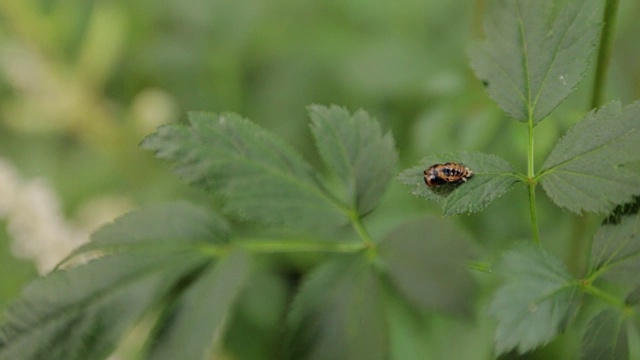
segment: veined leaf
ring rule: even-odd
[[[346,223],[344,212],[346,206],[332,196],[322,185],[313,169],[295,152],[276,138],[249,121],[234,114],[189,113],[190,126],[168,125],[159,128],[157,132],[145,138],[141,147],[156,151],[156,156],[176,163],[175,170],[182,177],[194,184],[209,190],[214,190],[226,198],[225,211],[245,219],[306,229]]]
[[[74,251],[68,259],[80,254],[98,251],[103,254],[118,251],[137,249],[144,249],[148,251],[173,250],[198,243],[225,243],[229,236],[229,226],[223,218],[208,209],[185,202],[177,202],[158,205],[136,210],[123,215],[110,224],[105,225],[91,236],[92,241]]]
[[[389,355],[389,338],[383,289],[378,276],[366,258],[362,256],[357,255],[346,258],[339,258],[325,264],[311,273],[297,295],[288,318],[291,331],[288,359],[341,359],[366,360],[387,359]]]
[[[311,128],[319,151],[324,161],[336,174],[346,187],[346,202],[360,214],[367,214],[376,206],[387,184],[394,175],[398,156],[395,147],[393,138],[390,133],[383,134],[377,121],[361,109],[352,115],[346,109],[336,106],[328,107],[315,105],[308,108],[312,121]]]
[[[518,120],[526,121],[531,117],[535,124],[544,118],[572,92],[587,70],[599,32],[600,26],[596,19],[601,7],[598,0],[572,0],[558,15],[554,17],[553,0],[498,0],[493,2],[484,22],[486,40],[475,44],[470,50],[471,63],[478,77],[487,82],[488,93],[505,111]]]
[[[203,359],[212,346],[215,332],[220,329],[223,317],[228,313],[245,281],[248,269],[246,254],[234,253],[214,264],[211,255],[198,251],[198,244],[224,244],[228,237],[228,227],[224,220],[203,208],[185,203],[174,203],[135,211],[123,216],[94,234],[92,243],[85,247],[84,251],[102,251],[104,256],[66,271],[55,271],[47,277],[37,280],[26,289],[22,297],[10,308],[6,322],[0,328],[0,360],[28,359],[101,359],[109,355],[126,332],[148,309],[157,304],[171,291],[183,291],[177,284],[185,285],[191,282],[183,294],[178,294],[178,306],[172,321],[164,324],[162,336],[163,343],[161,354],[154,353],[153,357]]]
[[[640,141],[640,101],[623,108],[618,102],[613,102],[597,111],[591,112],[580,122],[570,129],[558,143],[545,162],[540,175],[542,186],[550,198],[558,205],[577,213],[587,211],[603,213],[611,211],[614,205],[628,202],[636,195],[640,195],[640,176],[634,172],[624,169],[623,165],[640,160],[640,152],[638,148]]]
[[[505,278],[504,282],[497,291],[491,305],[491,313],[498,319],[498,325],[496,331],[496,353],[504,353],[516,348],[521,354],[549,342],[555,337],[565,321],[569,316],[576,293],[576,283],[566,269],[561,261],[537,246],[528,244],[522,244],[505,254],[496,268],[497,272]]]
[[[422,311],[445,311],[458,315],[469,315],[472,311],[474,296],[477,286],[467,269],[468,263],[472,257],[472,244],[450,223],[441,219],[429,217],[406,223],[393,231],[379,244],[379,253],[392,284],[413,306]]]
[[[610,309],[602,312],[590,321],[586,332],[583,339],[580,359],[589,360],[618,360],[629,359],[628,334],[627,327],[632,326],[622,315],[621,311],[616,309]]]
[[[596,271],[601,272],[603,277],[614,282],[629,284],[635,286],[640,286],[640,279],[637,277],[640,270],[640,214],[636,212],[635,214],[621,216],[618,223],[610,224],[606,223],[600,226],[595,236],[592,247],[591,262],[594,268],[592,271]]]
[[[196,253],[167,256],[123,254],[105,257],[65,271],[56,271],[45,277],[37,280],[27,287],[22,295],[9,309],[5,321],[0,328],[0,360],[41,360],[73,360],[102,359],[109,355],[124,334],[152,304],[156,302],[181,278],[200,269],[208,259]]]
[[[464,152],[429,155],[420,161],[420,165],[403,171],[398,177],[399,182],[413,187],[412,194],[431,200],[444,200],[444,214],[448,216],[466,213],[478,212],[483,209],[494,200],[508,191],[518,180],[511,165],[501,158],[491,155],[475,152],[471,153]],[[473,177],[458,186],[450,192],[442,192],[437,188],[430,188],[425,185],[423,171],[432,165],[447,162],[457,162],[469,167],[473,172]]]
[[[147,358],[157,360],[165,360],[184,359],[203,360],[210,359],[215,342],[221,336],[220,332],[226,317],[235,302],[247,279],[249,259],[246,254],[237,251],[207,269],[194,281],[180,298],[176,307],[166,323],[161,324],[163,330],[155,340]]]

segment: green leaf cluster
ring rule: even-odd
[[[638,254],[640,247],[640,217],[637,211],[621,215],[619,223],[604,223],[598,230],[594,238],[591,260],[591,267],[583,279],[578,279],[569,274],[562,261],[540,247],[532,244],[519,244],[505,253],[495,269],[504,279],[491,304],[491,312],[498,322],[496,333],[496,352],[503,353],[515,349],[522,353],[532,350],[547,343],[570,324],[583,302],[584,295],[591,295],[605,301],[608,306],[598,310],[586,324],[581,346],[581,359],[629,359],[631,355],[629,345],[635,341],[640,324],[638,316],[640,301],[640,283],[637,277],[640,261]],[[605,292],[603,283],[605,281],[623,286],[620,295]]]
[[[414,187],[413,194],[432,200],[444,200],[444,214],[451,215],[480,211],[490,202],[506,191],[518,180],[533,187],[539,182],[547,194],[557,205],[577,213],[587,212],[608,213],[618,204],[630,201],[633,196],[640,194],[640,174],[626,169],[626,165],[640,160],[640,152],[636,150],[640,139],[639,132],[640,102],[622,107],[617,101],[588,114],[563,137],[548,156],[538,174],[522,174],[517,172],[506,162],[491,155],[459,153],[444,155],[431,155],[420,161],[420,165],[401,174],[400,181]],[[586,71],[600,25],[594,20],[599,5],[594,1],[572,1],[555,16],[552,1],[495,1],[485,22],[486,40],[474,44],[470,52],[473,66],[480,78],[488,82],[487,91],[515,119],[530,122],[532,127],[545,117],[572,92]],[[466,183],[445,194],[419,185],[422,171],[432,165],[445,162],[460,162],[471,168],[476,175]]]
[[[582,305],[578,300],[587,295],[601,300],[608,306],[589,321],[584,334],[581,359],[626,359],[634,356],[629,349],[638,327],[636,294],[640,286],[637,274],[640,269],[639,220],[637,212],[640,195],[640,173],[632,168],[640,159],[640,101],[624,106],[615,101],[590,112],[559,140],[538,171],[534,161],[534,130],[576,87],[586,73],[599,36],[601,7],[597,0],[571,0],[560,10],[552,0],[497,0],[490,3],[484,26],[486,39],[473,44],[470,50],[471,64],[477,75],[485,84],[489,95],[511,117],[528,125],[529,136],[526,172],[519,172],[507,162],[492,155],[462,151],[450,154],[427,155],[418,165],[401,173],[398,180],[412,187],[413,195],[442,202],[445,216],[480,211],[518,182],[524,183],[528,190],[534,244],[521,244],[504,253],[494,270],[504,278],[491,303],[491,313],[497,321],[496,354],[514,351],[524,353],[549,343],[570,324]],[[540,247],[536,210],[536,185],[540,186],[557,206],[581,215],[585,212],[611,214],[594,236],[589,270],[582,279],[569,274],[562,261]],[[454,161],[469,167],[475,174],[465,182],[432,188],[425,186],[421,173],[430,166]],[[618,292],[609,290],[612,283],[622,287]]]
[[[255,277],[271,270],[255,257],[275,252],[322,251],[331,254],[311,272],[295,295],[287,316],[286,357],[293,359],[387,359],[392,352],[389,315],[399,303],[417,313],[437,311],[470,317],[477,285],[465,266],[476,255],[467,237],[445,220],[428,218],[402,224],[381,238],[371,237],[362,219],[375,208],[395,171],[397,156],[391,134],[383,132],[376,120],[361,110],[352,114],[340,107],[310,106],[312,135],[330,175],[322,175],[281,140],[236,114],[189,113],[189,125],[165,125],[144,140],[142,147],[155,151],[158,157],[172,161],[177,174],[194,185],[222,196],[224,212],[234,220],[296,230],[295,235],[253,235],[233,229],[224,218],[206,209],[186,203],[166,204],[129,213],[95,233],[91,242],[75,251],[52,273],[31,285],[9,311],[6,322],[0,326],[0,359],[101,359],[107,357],[142,318],[153,325],[140,357],[152,359],[208,359],[226,346],[225,333],[236,324],[238,307],[253,293],[247,291]],[[348,224],[354,229],[348,237],[327,240],[321,229]]]
[[[248,257],[241,252],[230,254],[221,259],[213,259],[197,249],[204,246],[218,246],[224,244],[228,234],[225,223],[213,212],[185,203],[175,203],[131,213],[96,233],[90,247],[91,253],[98,258],[67,270],[58,270],[28,286],[21,297],[9,308],[5,322],[0,329],[0,359],[99,359],[107,357],[126,333],[154,307],[160,305],[175,307],[175,329],[194,326],[201,332],[187,340],[187,334],[173,331],[164,333],[166,343],[179,343],[182,348],[175,347],[168,355],[177,352],[185,355],[197,350],[199,357],[209,353],[214,333],[221,327],[223,315],[229,311],[230,299],[237,296],[246,279],[249,267]],[[172,242],[172,247],[162,246],[164,242]],[[143,228],[139,224],[154,224]]]

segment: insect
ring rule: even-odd
[[[447,184],[458,185],[467,181],[473,175],[473,171],[462,164],[451,162],[440,164],[435,164],[424,170],[424,180],[427,186],[431,188],[439,187],[439,186]]]

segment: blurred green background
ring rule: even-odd
[[[99,224],[127,210],[148,204],[183,198],[209,204],[213,200],[189,188],[170,173],[169,166],[136,148],[141,139],[162,123],[185,120],[186,110],[235,111],[284,137],[312,163],[320,166],[310,136],[305,106],[314,103],[344,105],[352,111],[362,107],[381,121],[396,137],[402,169],[411,166],[427,153],[457,150],[475,150],[498,154],[525,172],[526,128],[504,115],[488,97],[468,65],[466,49],[471,41],[482,37],[482,22],[485,0],[326,0],[322,1],[300,0],[0,0],[0,162],[0,219],[0,312],[38,272],[32,260],[15,257],[16,232],[27,226],[42,239],[59,236],[61,226],[81,237]],[[518,187],[482,213],[454,218],[484,249],[484,259],[491,262],[508,243],[530,237],[525,189]],[[606,98],[630,102],[640,98],[640,1],[621,0]],[[577,91],[536,129],[537,166],[561,134],[588,111],[593,78],[591,70]],[[539,210],[541,237],[548,248],[565,258],[569,247],[576,247],[591,232],[571,214],[557,210],[540,191]],[[428,213],[440,214],[439,206],[410,196],[405,188],[393,182],[379,210],[366,221],[378,237],[400,222]],[[258,293],[269,291],[274,295],[243,305],[241,313],[252,323],[263,323],[265,333],[279,319],[265,319],[263,313],[283,307],[290,290],[281,278],[264,273],[266,288],[254,289]],[[33,179],[44,179],[53,197],[52,215],[29,214],[41,205],[17,206],[30,198],[26,194]],[[492,336],[478,338],[461,324],[442,320],[443,326],[485,349]],[[577,273],[583,265],[580,259],[567,258],[568,265]],[[429,334],[432,343],[438,343],[438,318]],[[23,222],[11,225],[17,215]]]

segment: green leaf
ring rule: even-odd
[[[600,25],[596,20],[601,7],[599,0],[573,0],[556,16],[553,8],[554,0],[498,0],[493,2],[484,22],[486,40],[474,44],[470,50],[471,63],[478,77],[486,82],[489,95],[509,114],[519,121],[527,121],[531,117],[535,124],[543,119],[573,91],[586,72],[599,33]]]
[[[398,176],[398,180],[402,183],[413,187],[412,194],[431,200],[444,200],[444,214],[448,216],[481,211],[494,200],[508,191],[518,180],[511,165],[503,159],[492,155],[475,152],[470,153],[464,152],[459,152],[448,154],[438,154],[430,155],[421,160],[418,166],[405,170]],[[447,162],[457,162],[469,167],[473,172],[473,176],[467,181],[449,192],[443,192],[436,188],[430,188],[425,185],[423,171],[432,165]]]
[[[580,359],[589,360],[621,360],[629,358],[629,353],[627,331],[627,327],[631,325],[624,318],[619,310],[615,309],[610,309],[602,312],[595,317],[589,322],[586,333],[583,338]]]
[[[225,319],[230,311],[247,280],[249,260],[247,255],[241,252],[235,252],[204,271],[194,283],[189,286],[179,300],[170,318],[162,324],[163,330],[155,340],[147,358],[157,360],[189,359],[198,360],[211,359],[211,353],[220,333]]]
[[[516,348],[519,353],[524,353],[549,342],[555,337],[569,316],[578,286],[561,261],[537,246],[529,244],[521,244],[505,254],[495,270],[505,278],[504,282],[497,291],[491,305],[491,313],[496,317],[498,324],[496,331],[496,353],[504,353]]]
[[[129,328],[150,308],[158,303],[172,291],[179,297],[171,321],[164,324],[161,345],[154,349],[153,358],[176,358],[205,359],[205,353],[213,347],[214,332],[219,331],[224,317],[229,311],[247,277],[248,260],[245,254],[233,253],[214,265],[211,256],[215,244],[224,246],[229,236],[227,223],[215,214],[203,208],[185,203],[174,203],[138,210],[125,215],[95,233],[92,241],[83,250],[98,252],[102,257],[66,271],[57,271],[29,286],[22,297],[11,307],[5,324],[0,327],[0,359],[102,359],[110,353]],[[206,247],[207,255],[200,251],[202,246]]]
[[[99,259],[66,271],[55,271],[46,277],[37,280],[27,286],[20,298],[10,306],[6,318],[0,329],[0,360],[41,360],[71,360],[102,359],[109,355],[123,336],[151,305],[164,295],[181,278],[200,269],[206,262],[206,258],[196,253],[189,253],[170,256],[122,254]]]
[[[445,311],[458,315],[471,315],[477,285],[466,268],[473,255],[473,244],[449,222],[433,217],[422,218],[402,225],[390,233],[379,245],[379,253],[385,269],[393,286],[418,310]]]
[[[640,101],[623,108],[617,101],[598,110],[590,113],[584,119],[569,130],[552,151],[544,163],[540,177],[542,185],[547,194],[557,205],[578,213],[588,211],[601,213],[610,212],[615,205],[631,201],[634,195],[640,195],[640,176],[632,171],[625,169],[623,165],[640,160],[640,152],[637,147],[640,142]]]
[[[174,250],[178,248],[184,248],[197,243],[223,243],[227,241],[229,236],[229,227],[224,219],[208,209],[185,202],[177,202],[157,205],[133,211],[121,216],[112,223],[104,226],[92,235],[92,241],[75,250],[68,258],[72,258],[77,255],[90,252],[110,253],[136,249],[148,251],[165,250]]]
[[[620,283],[629,284],[635,286],[640,286],[640,279],[637,274],[640,270],[640,214],[636,213],[625,216],[621,216],[618,223],[611,224],[607,223],[601,225],[597,231],[592,245],[591,262],[593,266],[592,272],[597,271],[607,280]]]
[[[305,229],[339,225],[346,223],[346,206],[332,196],[323,186],[314,170],[295,152],[275,137],[249,121],[234,114],[189,113],[190,126],[168,125],[159,128],[157,132],[145,138],[141,147],[156,151],[156,156],[176,163],[175,170],[181,177],[198,186],[215,191],[226,198],[225,211],[242,218],[269,224],[281,225]]]
[[[346,202],[360,214],[366,214],[375,208],[386,186],[395,173],[398,156],[391,133],[383,134],[377,121],[361,109],[352,115],[346,109],[336,106],[328,107],[316,105],[308,107],[312,122],[311,128],[320,153],[324,161],[336,174],[345,186]]]
[[[288,318],[290,333],[288,359],[311,359],[318,360],[329,359],[372,360],[389,358],[389,338],[383,289],[380,281],[372,266],[363,256],[357,255],[348,257],[335,259],[323,265],[311,273],[297,295]]]

